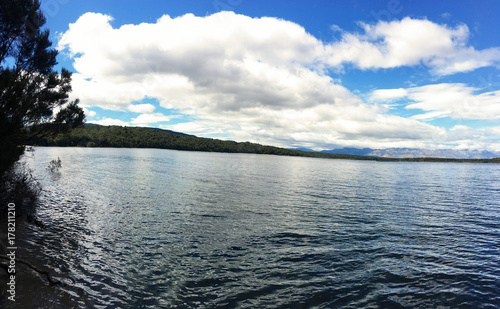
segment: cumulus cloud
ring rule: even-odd
[[[459,119],[482,119],[495,120],[500,119],[500,91],[493,91],[478,93],[481,89],[468,86],[462,83],[442,83],[404,89],[383,89],[377,90],[372,93],[372,98],[377,100],[406,98],[409,102],[406,106],[407,109],[421,110],[425,112],[411,117],[414,119],[424,120],[448,117]]]
[[[407,94],[407,90],[402,88],[397,88],[399,89],[378,89],[374,91],[373,91],[371,95],[373,99],[378,100],[393,100],[400,99],[406,96]]]
[[[119,119],[114,119],[105,117],[99,120],[92,120],[87,123],[89,123],[107,126],[130,126],[130,123]]]
[[[151,113],[155,110],[155,106],[151,104],[134,104],[136,105],[131,104],[126,108],[130,111],[136,113]]]
[[[440,25],[427,20],[407,18],[397,21],[387,22],[381,21],[374,25],[360,24],[365,33],[344,33],[342,39],[326,46],[328,53],[327,63],[334,66],[340,66],[346,63],[351,63],[362,69],[393,68],[403,66],[410,66],[422,64],[430,68],[435,74],[444,75],[470,71],[482,67],[500,64],[500,48],[492,48],[481,50],[477,50],[467,44],[469,33],[468,27],[463,24],[453,28],[444,25]]]
[[[172,118],[171,116],[167,116],[163,114],[159,113],[150,113],[148,114],[142,114],[137,117],[132,119],[131,122],[133,124],[145,124],[163,122],[167,122],[171,120]]]
[[[95,111],[91,111],[84,107],[83,106],[83,110],[86,117],[95,117],[97,115]]]
[[[62,37],[58,44],[60,49],[67,48],[74,59],[74,67],[78,72],[74,78],[74,92],[88,104],[104,104],[109,108],[120,108],[132,100],[139,100],[147,95],[161,97],[164,105],[195,104],[211,104],[213,108],[236,109],[249,104],[276,105],[290,104],[307,105],[319,93],[313,89],[305,89],[298,94],[291,90],[309,76],[329,84],[329,79],[311,73],[303,66],[313,66],[321,43],[296,24],[272,18],[255,19],[229,12],[224,12],[206,17],[196,17],[190,14],[173,19],[168,16],[161,17],[156,24],[127,25],[115,30],[110,25],[111,17],[102,14],[88,13],[79,18]]]
[[[473,128],[468,126],[462,125],[455,125],[450,131],[447,137],[448,142],[455,145],[459,149],[486,149],[492,151],[500,151],[500,127],[493,127]]]
[[[229,12],[221,12],[200,18],[190,14],[174,18],[165,15],[155,23],[123,26],[113,29],[111,16],[94,13],[83,14],[61,37],[58,48],[68,53],[74,60],[73,95],[80,98],[83,106],[98,106],[106,109],[127,110],[141,114],[124,125],[156,123],[170,120],[171,116],[155,113],[152,104],[131,104],[147,97],[156,98],[162,107],[175,110],[198,120],[186,123],[161,127],[188,133],[252,141],[282,146],[329,145],[367,146],[377,148],[422,145],[431,138],[445,134],[444,130],[420,121],[387,114],[387,109],[366,103],[325,73],[325,69],[353,63],[363,69],[412,65],[424,63],[438,72],[458,70],[460,66],[468,70],[485,64],[480,62],[460,65],[453,62],[468,51],[475,57],[487,53],[491,59],[486,59],[487,64],[497,60],[495,50],[477,51],[465,45],[469,30],[464,25],[453,29],[424,20],[405,19],[398,22],[363,25],[364,35],[343,32],[341,41],[328,44],[320,41],[295,23],[275,18],[254,18]],[[410,95],[404,89],[377,92],[379,98],[394,99]],[[119,120],[105,118],[93,123],[108,124],[120,124]],[[455,69],[446,69],[453,64]]]

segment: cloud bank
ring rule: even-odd
[[[496,64],[500,58],[498,48],[479,51],[467,46],[468,28],[464,25],[454,28],[438,25],[426,20],[405,19],[389,23],[381,22],[375,25],[362,24],[363,34],[344,33],[340,42],[322,43],[298,24],[275,18],[253,18],[231,12],[222,12],[205,17],[197,17],[191,14],[173,18],[166,15],[152,24],[126,25],[113,29],[111,16],[94,13],[83,14],[61,37],[58,48],[74,59],[73,95],[80,98],[85,107],[98,106],[105,109],[127,110],[140,114],[127,125],[158,123],[170,120],[171,116],[155,113],[152,104],[131,104],[147,97],[156,98],[162,107],[190,117],[194,121],[161,127],[204,136],[223,137],[289,147],[329,148],[335,145],[381,148],[390,147],[427,147],[438,142],[448,142],[449,132],[421,121],[418,117],[406,118],[391,115],[383,105],[367,103],[325,73],[329,69],[341,69],[346,65],[353,65],[363,70],[418,65],[425,65],[436,74],[450,74]],[[385,96],[396,98],[407,96],[416,103],[407,107],[432,112],[448,112],[445,102],[439,109],[431,102],[419,99],[418,95],[433,90],[431,85],[427,90],[403,89],[386,91]],[[113,119],[100,119],[101,124],[113,123]]]
[[[414,116],[411,118],[424,120],[447,117],[458,119],[500,120],[500,91],[491,91],[477,94],[480,89],[468,86],[462,83],[442,83],[404,89],[385,89],[375,90],[372,94],[372,98],[383,101],[386,100],[405,99],[411,102],[406,105],[406,109],[417,109],[426,112]]]
[[[350,63],[362,69],[369,69],[392,68],[404,66],[425,65],[436,75],[446,75],[474,70],[478,68],[500,64],[500,48],[491,48],[483,50],[477,50],[466,44],[470,34],[468,27],[463,24],[453,28],[444,25],[440,25],[427,20],[413,19],[407,17],[399,21],[386,22],[382,21],[374,25],[360,23],[365,33],[344,33],[340,42],[333,43],[326,46],[328,53],[328,64],[335,66],[339,66],[345,63]]]

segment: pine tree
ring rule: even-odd
[[[84,119],[84,112],[78,105],[78,100],[68,102],[69,93],[71,89],[71,73],[63,68],[59,74],[53,69],[56,64],[57,50],[51,48],[52,44],[49,38],[49,31],[42,28],[46,21],[40,8],[40,2],[36,0],[0,0],[0,175],[7,171],[19,158],[23,154],[26,141],[31,138],[45,135],[81,125]],[[58,113],[54,115],[54,109],[59,109]]]

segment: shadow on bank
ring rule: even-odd
[[[42,252],[41,245],[29,237],[34,230],[43,230],[47,228],[36,216],[36,211],[41,191],[40,187],[25,164],[17,163],[0,177],[0,282],[5,283],[0,290],[0,308],[71,308],[80,307],[84,304],[91,308],[83,290],[77,287],[75,280],[66,274],[58,273],[51,267],[47,267],[46,257],[33,253]],[[57,161],[52,166],[52,175],[57,176]],[[59,264],[63,261],[51,261],[51,264]]]

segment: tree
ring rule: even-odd
[[[84,119],[84,112],[78,105],[78,100],[71,102],[67,101],[71,90],[71,73],[63,68],[59,74],[53,69],[56,64],[57,51],[51,48],[52,44],[49,38],[49,31],[42,28],[46,21],[40,9],[40,2],[36,0],[0,0],[0,177],[9,170],[24,152],[26,141],[32,138],[66,130],[81,125]],[[60,110],[56,115],[53,110]]]

